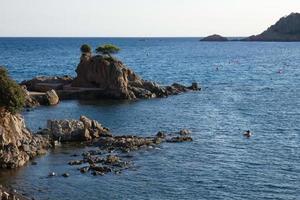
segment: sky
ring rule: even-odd
[[[292,12],[300,12],[300,0],[0,0],[0,37],[114,37],[201,37],[216,33],[225,36],[249,36],[254,34],[258,34],[273,24],[281,17],[289,14]]]

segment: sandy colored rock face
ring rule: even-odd
[[[91,57],[92,56],[83,55],[79,64],[76,70],[77,76],[72,83],[72,87],[85,88],[96,88],[101,90],[103,95],[104,96],[116,99],[126,99],[145,98],[166,97],[166,96],[188,91],[191,90],[199,90],[198,86],[194,87],[187,87],[179,84],[175,84],[171,86],[161,86],[154,82],[142,80],[135,72],[128,68],[120,61],[114,58],[109,58],[101,56],[97,56]]]
[[[72,87],[94,88],[98,88],[103,90],[107,92],[107,94],[117,98],[134,98],[134,95],[128,91],[129,82],[136,82],[142,85],[141,79],[132,71],[124,66],[121,62],[116,60],[112,60],[98,56],[93,57],[83,56],[76,70],[77,76],[72,83]]]
[[[39,154],[44,149],[49,146],[48,140],[38,135],[32,135],[29,131],[25,126],[24,120],[20,114],[13,115],[0,108],[0,168],[15,168],[23,165],[30,159]]]
[[[111,136],[111,134],[108,129],[102,126],[101,124],[94,120],[92,120],[84,116],[81,116],[79,120],[48,120],[47,125],[47,131],[51,138],[64,142],[73,141],[88,141],[95,138]]]

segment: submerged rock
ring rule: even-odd
[[[70,174],[69,173],[65,173],[61,175],[66,178],[70,176]]]
[[[186,142],[190,142],[194,140],[190,137],[186,136],[178,136],[176,137],[172,137],[172,138],[167,140],[167,142],[171,143]]]
[[[8,189],[4,187],[1,184],[0,186],[0,200],[29,200],[29,198],[25,197],[18,193],[17,192],[17,191],[12,189]]]

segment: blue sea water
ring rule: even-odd
[[[133,153],[134,168],[117,175],[112,174],[100,177],[79,173],[76,168],[67,165],[71,154],[84,151],[86,147],[63,146],[53,150],[47,155],[36,159],[38,165],[28,165],[17,170],[0,172],[0,183],[10,185],[36,199],[88,200],[105,199],[249,199],[272,199],[293,200],[300,199],[300,43],[248,42],[199,42],[197,38],[10,38],[0,38],[0,65],[5,65],[13,78],[20,82],[38,75],[62,75],[69,74],[75,76],[75,69],[80,57],[79,46],[86,42],[94,47],[104,43],[113,43],[121,47],[122,51],[116,56],[145,79],[156,81],[161,84],[169,84],[176,82],[187,84],[196,81],[202,85],[203,91],[183,94],[161,99],[131,101],[64,101],[54,107],[41,107],[31,112],[23,112],[28,127],[33,130],[44,127],[47,119],[79,118],[80,114],[98,120],[117,134],[153,135],[159,130],[171,132],[184,128],[192,130],[193,142],[178,144],[162,144],[159,148]],[[67,172],[72,175],[68,178],[58,177],[45,178],[52,170],[60,174]],[[249,139],[243,137],[243,132],[249,129],[255,134]]]

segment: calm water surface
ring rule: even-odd
[[[202,43],[194,38],[156,38],[152,39],[80,38],[67,39],[39,38],[1,38],[0,43],[0,64],[7,66],[12,77],[18,81],[31,78],[38,75],[61,75],[70,74],[75,76],[75,69],[79,59],[79,48],[81,44],[88,43],[94,46],[104,43],[113,43],[123,48],[118,57],[145,79],[154,80],[162,84],[200,82],[204,91],[184,94],[163,99],[142,100],[134,102],[102,101],[91,102],[83,101],[65,101],[54,107],[41,107],[31,112],[24,113],[28,127],[35,131],[40,127],[45,127],[47,119],[79,118],[81,114],[98,120],[117,134],[153,135],[160,130],[173,132],[185,127],[192,130],[194,139],[193,143],[171,144],[162,144],[159,148],[132,153],[135,167],[119,175],[108,175],[101,177],[80,174],[74,167],[67,165],[71,154],[80,153],[87,148],[80,146],[64,146],[53,150],[46,156],[35,159],[39,165],[28,165],[18,170],[0,172],[0,183],[11,185],[30,196],[40,200],[49,199],[75,200],[84,199],[209,199],[274,199],[291,200],[300,199],[300,43],[262,43],[250,42]],[[52,170],[60,174],[67,172],[72,175],[68,178],[45,178]],[[251,129],[255,135],[248,140],[242,136],[243,130]]]

